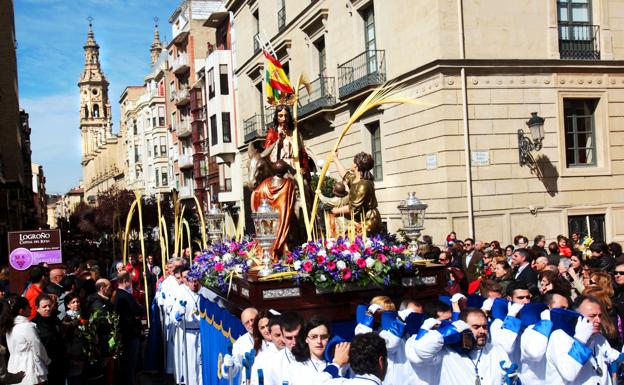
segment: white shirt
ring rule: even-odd
[[[25,376],[19,384],[24,385],[32,385],[41,383],[46,381],[48,372],[47,366],[50,362],[45,348],[38,337],[36,326],[25,317],[18,315],[14,319],[15,324],[11,332],[6,333],[7,345],[10,355],[7,366],[7,370],[11,373],[24,372]]]
[[[263,349],[256,353],[256,355],[251,371],[250,385],[259,385],[258,370],[261,368],[265,382],[268,377],[267,374],[272,370],[271,366],[277,365],[277,358],[280,351],[273,343],[270,342],[266,343],[263,339]]]
[[[329,380],[323,382],[323,385],[381,385],[382,381],[377,376],[370,374],[365,374],[363,375],[357,375],[353,378],[337,378]]]
[[[283,381],[288,381],[290,385],[320,385],[330,376],[323,373],[327,365],[326,361],[322,360],[318,360],[315,358],[311,358],[304,362],[293,361],[289,366],[288,371],[288,377]]]
[[[551,334],[546,353],[547,364],[546,371],[546,383],[550,385],[611,385],[612,381],[608,369],[608,365],[619,357],[620,353],[611,347],[603,335],[595,334],[590,338],[587,344],[583,344],[561,330],[556,330]]]

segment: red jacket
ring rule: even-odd
[[[37,313],[36,309],[36,305],[35,301],[39,295],[43,294],[43,290],[38,286],[35,284],[31,284],[24,294],[24,296],[28,301],[31,308],[31,313],[28,319],[31,320],[34,318]]]

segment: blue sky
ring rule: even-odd
[[[84,62],[84,46],[88,29],[87,17],[92,16],[95,38],[100,47],[100,57],[103,70],[109,81],[109,95],[113,113],[114,132],[119,130],[119,98],[126,85],[142,85],[150,63],[149,48],[153,39],[154,17],[158,17],[161,40],[171,37],[171,27],[168,23],[168,18],[182,0],[14,0],[16,31],[18,45],[17,52],[20,104],[30,115],[30,123],[32,130],[32,161],[42,164],[47,179],[46,188],[49,193],[63,193],[78,184],[82,176],[80,161],[81,155],[79,125],[79,90],[77,85]]]

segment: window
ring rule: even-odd
[[[166,150],[166,138],[164,137],[160,137],[160,153],[162,156],[166,156],[167,151]]]
[[[162,186],[168,187],[168,176],[167,169],[166,167],[162,167],[161,170],[161,176]]]
[[[165,107],[163,106],[159,106],[158,109],[158,126],[165,126]]]
[[[215,96],[215,93],[214,72],[212,68],[208,71],[207,76],[208,92],[208,96],[210,100],[211,99]]]
[[[154,156],[158,156],[158,147],[155,143],[154,146]]]
[[[220,84],[220,91],[221,95],[228,95],[229,93],[228,71],[228,69],[227,64],[222,64],[219,66],[220,72],[220,76],[219,80]]]
[[[595,123],[595,113],[598,102],[598,99],[564,99],[564,116],[566,159],[566,167],[572,167],[595,166],[597,162]]]
[[[226,113],[222,113],[222,126],[223,142],[226,143],[231,143],[231,136],[230,117],[230,113],[228,112],[224,112]]]
[[[327,71],[326,54],[325,43],[323,38],[320,38],[315,44],[318,54],[318,59],[319,77],[323,77],[327,76]]]
[[[134,152],[135,162],[139,162],[140,160],[139,149],[138,147],[134,147]]]
[[[592,24],[591,0],[557,0],[559,35],[559,43],[560,57],[563,59],[600,59],[598,39],[599,35],[599,30],[598,26]]]
[[[133,120],[133,134],[136,135],[138,134],[137,121],[135,120],[137,119]]]
[[[155,186],[158,187],[159,185],[159,170],[157,169],[155,169]]]
[[[365,41],[365,46],[367,62],[368,72],[373,73],[377,71],[376,41],[375,29],[374,16],[374,10],[373,6],[371,6],[363,12],[364,25]]]
[[[589,235],[592,239],[605,240],[605,214],[596,214],[594,215],[582,215],[568,216],[568,229],[570,234],[577,232],[581,235],[581,239]]]
[[[231,169],[231,165],[227,163],[223,163],[219,165],[219,190],[222,192],[231,192],[232,190]]]
[[[219,142],[218,141],[217,118],[216,115],[212,115],[210,118],[211,141],[211,145],[215,145]]]
[[[148,156],[151,157],[152,155],[151,150],[150,141],[148,138],[147,142]],[[154,153],[155,157],[157,155],[156,148],[154,148]]]
[[[375,180],[379,181],[383,180],[383,174],[381,144],[381,139],[379,122],[372,122],[374,123],[367,124],[366,127],[370,133],[371,137],[371,153],[373,157],[374,165],[372,172]]]
[[[95,118],[99,118],[99,106],[98,104],[94,104],[93,107],[93,117]]]

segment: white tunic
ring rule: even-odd
[[[363,375],[357,375],[353,378],[336,378],[322,382],[323,385],[381,385],[382,381],[376,376],[371,374],[365,374]]]
[[[163,314],[163,326],[164,336],[167,342],[166,359],[166,365],[165,372],[173,375],[175,366],[174,359],[175,324],[171,322],[171,311],[175,302],[175,293],[179,285],[173,274],[163,280],[156,295],[157,300]]]
[[[607,367],[610,363],[618,359],[620,352],[612,348],[602,334],[594,334],[589,340],[587,344],[583,344],[561,330],[556,330],[551,334],[546,353],[547,362],[546,375],[546,383],[550,385],[609,385],[613,383]]]
[[[263,346],[261,350],[257,353],[251,370],[251,374],[250,385],[259,385],[260,381],[258,375],[258,369],[262,370],[264,381],[268,380],[267,379],[267,374],[272,370],[271,366],[277,365],[277,358],[280,351],[273,343],[267,342],[263,340]]]
[[[184,285],[180,285],[177,290],[176,301],[172,309],[170,320],[176,326],[176,333],[174,350],[175,362],[175,376],[178,383],[182,383],[190,385],[202,385],[201,357],[199,302],[200,298],[199,294],[192,292],[188,286]],[[188,365],[188,379],[184,375]],[[181,301],[186,301],[185,305],[180,304]],[[184,343],[184,337],[186,337],[186,346]]]
[[[7,367],[8,372],[15,373],[22,371],[26,374],[19,384],[24,385],[32,385],[41,383],[46,381],[48,372],[47,367],[50,361],[45,349],[38,336],[36,326],[25,317],[19,315],[15,317],[15,324],[11,332],[6,333],[7,345],[10,355]]]
[[[234,343],[232,349],[232,354],[233,365],[230,373],[224,365],[222,368],[222,377],[228,380],[230,376],[235,377],[240,373],[240,379],[239,384],[243,385],[246,384],[246,372],[243,367],[243,361],[246,353],[253,349],[254,343],[252,335],[248,332],[239,337]]]
[[[304,362],[293,361],[289,366],[288,371],[288,376],[285,380],[289,381],[289,385],[320,385],[331,376],[324,372],[327,365],[326,361],[322,360],[318,360],[315,358],[311,358]]]
[[[543,320],[526,328],[521,337],[520,347],[521,352],[519,376],[523,385],[539,385],[544,384],[546,375],[546,354],[550,332],[552,328],[552,322],[548,320]]]

